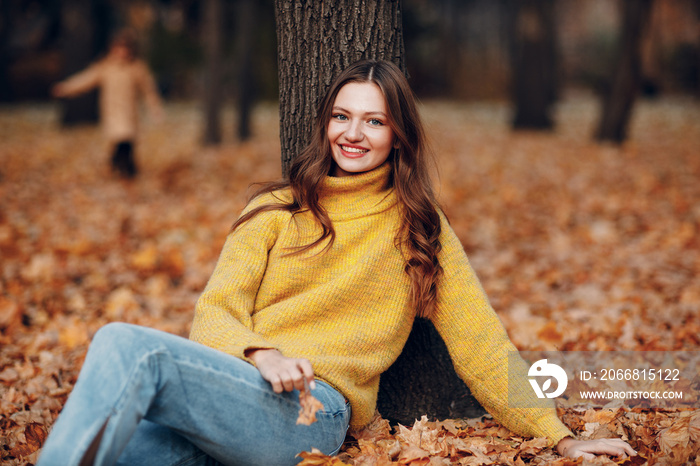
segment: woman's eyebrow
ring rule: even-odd
[[[387,116],[384,112],[380,111],[368,111],[363,114],[364,116],[373,115],[380,115],[384,117],[388,117]],[[352,112],[344,108],[338,106],[334,106],[331,111],[338,111],[346,113],[352,113]]]

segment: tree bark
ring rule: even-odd
[[[282,149],[282,172],[286,175],[290,162],[307,144],[318,103],[334,77],[350,64],[363,58],[380,59],[392,61],[405,71],[400,1],[387,0],[342,0],[335,2],[318,2],[295,0],[275,0],[275,13],[277,24],[278,56],[278,70],[280,94],[280,138]]]
[[[222,0],[205,0],[202,4],[203,14],[202,33],[205,61],[203,99],[205,127],[204,125],[203,144],[208,145],[215,145],[221,143],[221,119],[222,93],[222,43],[223,15]]]
[[[92,0],[65,0],[62,5],[61,11],[62,49],[64,60],[63,74],[67,77],[87,67],[96,57],[96,21],[95,6]],[[86,94],[62,101],[61,124],[67,126],[88,122],[93,123],[98,121],[98,96],[97,91],[92,91]]]
[[[244,141],[250,137],[251,133],[250,126],[251,112],[255,94],[253,87],[253,75],[252,70],[254,42],[254,37],[256,29],[257,5],[257,0],[240,0],[238,4],[237,25],[237,65],[236,73],[238,77],[238,93],[237,97],[238,115],[237,133],[239,140]]]
[[[603,141],[611,141],[619,144],[626,139],[628,126],[634,102],[640,87],[642,78],[641,61],[641,39],[649,19],[653,0],[622,1],[622,27],[620,43],[618,49],[618,57],[608,93],[604,96],[602,113],[597,133],[597,139]]]
[[[394,62],[405,72],[400,2],[388,0],[345,0],[334,2],[332,8],[325,2],[310,2],[286,0],[275,0],[275,9],[277,25],[280,97],[280,132],[283,174],[286,174],[290,162],[303,148],[307,142],[319,101],[335,76],[348,65],[360,59],[382,59]],[[471,396],[467,387],[455,373],[445,345],[432,324],[424,319],[416,319],[412,332],[400,357],[382,377],[379,390],[378,409],[383,416],[393,422],[409,424],[425,414],[432,418],[472,417],[485,412]]]
[[[455,372],[445,344],[431,322],[425,319],[416,318],[410,336],[399,358],[381,377],[377,406],[378,411],[393,424],[412,425],[416,419],[420,419],[422,415],[426,415],[431,419],[471,418],[483,415],[486,411],[471,394],[470,390]]]
[[[550,113],[551,106],[556,100],[558,83],[557,68],[557,51],[553,0],[513,0],[510,7],[511,65],[512,74],[511,83],[515,112],[512,126],[517,129],[552,129],[553,123]]]

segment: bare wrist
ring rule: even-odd
[[[251,348],[244,351],[244,356],[257,365],[258,361],[262,358],[275,352],[281,354],[277,349],[271,348]]]
[[[568,436],[560,440],[556,447],[558,453],[562,456],[566,456],[567,451],[569,448],[575,441],[572,437]]]

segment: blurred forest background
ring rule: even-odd
[[[52,84],[85,66],[105,52],[110,35],[119,27],[129,26],[138,31],[141,51],[156,74],[159,87],[167,100],[191,100],[203,95],[207,37],[221,23],[221,50],[217,56],[223,70],[220,95],[224,102],[234,102],[247,72],[253,76],[252,95],[258,100],[275,100],[277,96],[275,21],[272,0],[143,1],[77,0],[4,0],[1,7],[0,38],[0,102],[7,103],[47,99]],[[403,15],[406,61],[413,88],[419,96],[474,100],[510,98],[513,79],[511,64],[512,39],[514,0],[403,0]],[[620,0],[558,0],[540,3],[548,22],[548,47],[554,61],[553,93],[573,88],[602,93],[606,91],[614,67],[623,18]],[[640,40],[644,97],[683,93],[697,96],[700,92],[700,3],[696,0],[656,0]],[[211,3],[219,3],[219,15],[206,16]]]
[[[0,0],[0,464],[31,465],[75,382],[90,338],[101,325],[118,319],[187,336],[195,302],[210,275],[231,224],[245,204],[249,183],[277,178],[281,175],[275,7],[273,0]],[[700,0],[402,0],[404,58],[437,159],[439,199],[513,342],[520,350],[699,350],[700,340]],[[109,174],[107,145],[97,125],[97,94],[59,101],[50,97],[52,85],[104,55],[112,33],[124,27],[133,28],[165,102],[163,120],[144,119],[135,150],[141,171],[135,180],[125,180]],[[538,441],[525,441],[487,419],[416,424],[411,432],[391,433],[384,423],[347,444],[340,459],[346,464],[571,464]],[[557,407],[565,423],[581,438],[623,437],[642,454],[639,464],[697,464],[700,451],[700,411],[563,405]],[[689,390],[688,406],[699,407],[700,380],[669,388]],[[601,138],[601,125],[614,114],[620,130]],[[630,112],[608,110],[611,96],[621,97]],[[427,441],[462,446],[445,451]],[[319,458],[307,464],[342,464]],[[597,464],[615,464],[601,457]]]

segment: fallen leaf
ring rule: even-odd
[[[324,454],[319,450],[313,447],[311,452],[301,452],[296,456],[302,458],[302,461],[297,466],[351,466],[336,457],[331,457]]]
[[[549,443],[548,439],[544,438],[536,438],[523,442],[520,447],[520,456],[534,456],[538,454],[541,450],[548,447]]]
[[[306,425],[310,425],[317,421],[316,416],[316,411],[324,409],[324,405],[311,394],[311,390],[305,388],[301,390],[300,389],[299,400],[301,407],[296,423],[298,426],[299,424]]]

